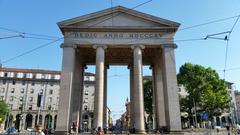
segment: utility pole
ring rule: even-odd
[[[197,122],[198,124],[197,119],[197,115],[196,108],[196,104],[194,98],[193,99],[194,108],[195,118],[195,128],[198,128]]]

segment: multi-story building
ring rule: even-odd
[[[38,120],[40,125],[41,123],[46,128],[55,128],[56,126],[57,115],[59,96],[60,84],[61,72],[59,71],[40,70],[26,69],[4,68],[0,68],[0,100],[5,100],[9,106],[10,110],[9,115],[5,121],[5,128],[14,125],[19,130],[23,129],[27,129],[29,127],[34,127]],[[82,126],[83,130],[91,129],[92,125],[94,102],[95,79],[95,75],[91,73],[85,73],[84,78],[84,85],[82,113]],[[38,111],[37,102],[38,94],[43,94],[42,106],[40,109],[40,114],[38,118]],[[108,108],[108,118],[111,119],[110,114],[111,112]]]
[[[239,120],[240,116],[240,91],[235,91],[235,95],[236,105],[236,119],[238,124],[240,124],[240,118]]]

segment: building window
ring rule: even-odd
[[[4,96],[0,96],[0,101],[3,101],[4,100]]]
[[[31,85],[34,86],[35,84],[35,82],[32,82]]]
[[[88,98],[85,98],[84,101],[84,103],[88,103]]]
[[[27,74],[25,73],[23,73],[23,78],[26,78],[27,76]]]
[[[12,110],[13,108],[13,104],[9,104],[9,109]]]
[[[55,79],[55,75],[51,75],[51,79]]]
[[[21,96],[19,99],[19,101],[23,102],[21,101],[23,101],[23,97]]]
[[[22,95],[24,92],[24,88],[22,88],[21,91]]]
[[[17,73],[14,73],[14,77],[17,78]]]
[[[15,92],[15,88],[12,88],[11,91],[11,93],[14,93]]]
[[[31,110],[32,110],[32,105],[28,105],[28,109]]]
[[[7,77],[8,75],[8,73],[6,71],[4,74],[4,77]]]
[[[45,75],[43,73],[41,76],[41,79],[45,79]]]
[[[53,94],[53,90],[51,88],[49,91],[50,96],[51,95]]]
[[[88,86],[90,85],[86,85],[86,88],[90,87]]]
[[[85,95],[88,95],[88,90],[86,90],[85,93]]]
[[[32,77],[34,79],[36,79],[36,75],[34,73]]]
[[[34,89],[31,89],[30,92],[32,94],[34,94]]]
[[[26,82],[24,81],[22,81],[22,85],[25,85]]]
[[[52,82],[50,82],[50,86],[53,86],[55,84]]]
[[[29,102],[33,102],[33,97],[29,97]]]
[[[3,80],[3,85],[7,84],[6,83],[6,80]]]
[[[19,105],[18,109],[21,110],[22,110],[23,106],[23,104],[19,104]]]
[[[9,100],[12,101],[14,100],[14,96],[11,96]]]
[[[52,97],[49,97],[48,100],[49,103],[53,102],[52,101]]]
[[[1,93],[5,93],[5,88],[2,88],[1,91]]]
[[[87,105],[85,105],[84,108],[85,111],[89,110],[88,109]]]
[[[13,79],[12,84],[15,85],[16,83],[15,79],[14,81]]]
[[[43,88],[42,90],[41,88],[39,93],[42,95],[43,95]]]

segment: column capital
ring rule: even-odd
[[[131,45],[132,50],[133,49],[137,48],[144,49],[146,47],[143,45]]]
[[[170,43],[172,44],[162,44],[161,47],[162,49],[169,48],[175,48],[173,49],[177,48],[177,45],[174,43]]]
[[[77,48],[77,45],[75,44],[67,43],[63,43],[59,46],[62,48],[69,47],[71,47],[75,49]]]
[[[108,47],[105,45],[97,44],[92,46],[94,47],[92,48],[96,49],[100,47],[104,49],[104,50]]]
[[[126,67],[129,69],[133,68],[133,66],[134,65],[130,64]]]
[[[149,67],[149,69],[153,69],[153,65],[154,66],[152,63]]]
[[[108,64],[104,66],[106,67],[104,68],[109,69],[109,65]]]

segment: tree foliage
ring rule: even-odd
[[[6,116],[6,115],[8,112],[8,106],[4,101],[0,101],[0,123],[1,123],[5,120]]]
[[[194,100],[197,107],[198,112],[202,111],[206,111],[209,113],[209,117],[212,118],[212,116],[220,116],[222,111],[229,107],[229,103],[230,99],[227,89],[227,86],[225,81],[221,79],[220,78],[217,72],[209,67],[207,68],[204,67],[199,65],[195,65],[188,63],[186,63],[180,67],[180,70],[177,76],[178,82],[178,84],[183,84],[186,89],[189,95],[186,97],[180,97],[180,102],[182,111],[185,111],[190,113],[191,115],[191,110],[194,106],[193,102]]]
[[[145,81],[143,85],[144,89],[144,108],[146,112],[147,113],[151,115],[152,115],[153,112],[152,107],[152,102],[153,92],[152,81],[148,80],[146,81]]]

